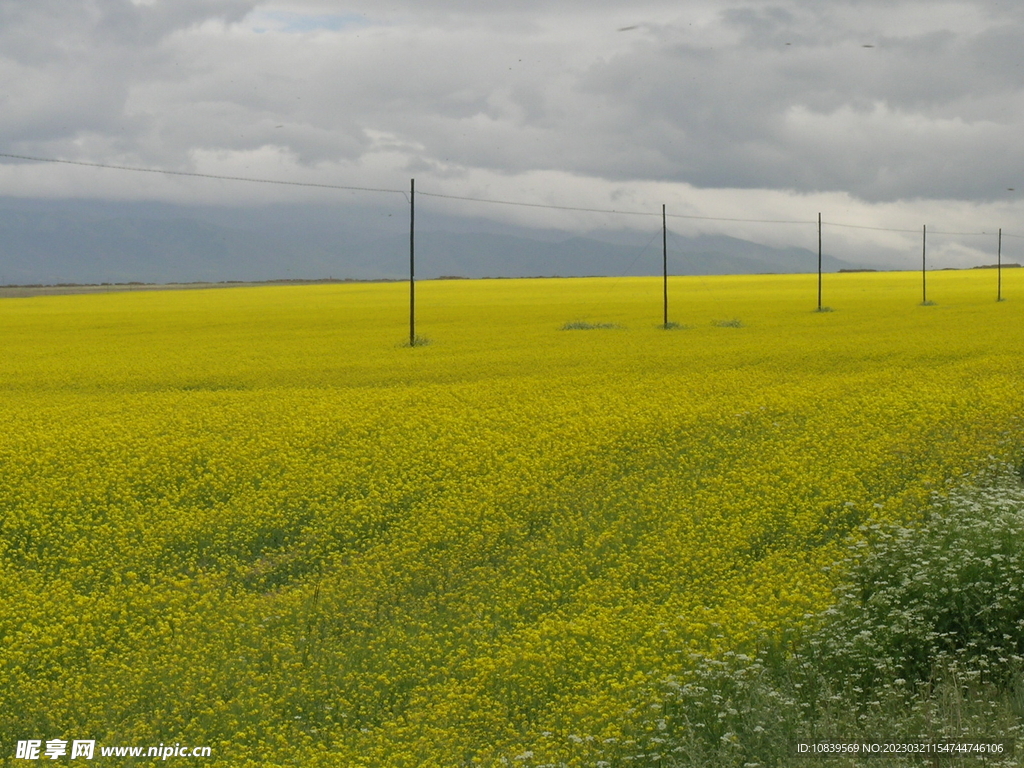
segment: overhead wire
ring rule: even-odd
[[[39,157],[8,153],[0,153],[0,157],[4,157],[39,162],[64,164],[89,167],[189,177],[193,177],[268,184],[356,191],[376,192],[406,194],[405,190],[307,182],[301,182],[203,173],[107,164]]]
[[[716,304],[720,302],[720,298],[710,287],[704,279],[704,277],[710,277],[710,275],[705,264],[699,272],[696,265],[692,266],[694,270],[692,276],[697,278],[703,288],[708,295],[715,300]],[[674,234],[670,232],[667,234]]]
[[[37,162],[62,164],[107,169],[178,176],[301,187],[353,191],[400,194],[409,201],[409,193],[402,189],[306,182],[194,172],[101,163],[9,153],[0,153],[0,157]],[[659,212],[571,206],[497,199],[433,192],[418,189],[417,194],[424,196],[462,201],[542,209],[636,216],[661,216]],[[691,220],[747,223],[813,225],[817,220],[793,220],[706,216],[668,213],[667,218]],[[827,226],[909,234],[915,234],[921,230],[870,226],[822,220],[822,225]],[[996,233],[986,232],[958,232],[932,231],[933,235],[968,236],[989,236]],[[1024,238],[1024,235],[1003,232],[1003,237]]]
[[[559,210],[626,215],[651,216],[661,216],[660,212],[596,208],[569,206],[454,195],[421,191],[416,194],[440,198],[493,204]],[[788,224],[807,225],[817,224],[817,220],[752,219],[748,218],[704,216],[697,215],[666,213],[667,218],[745,223]],[[869,230],[914,234],[919,233],[919,229],[912,229],[881,227],[834,222],[822,221],[822,225]],[[996,234],[992,232],[958,232],[934,231],[930,234],[962,236],[984,236]],[[1024,235],[1015,235],[1004,232],[1003,236],[1024,237]]]
[[[535,203],[446,194],[423,191],[416,192],[425,196],[449,199],[503,205],[583,212],[646,216],[661,216],[661,212],[596,208]],[[815,222],[808,220],[745,219],[739,218],[703,216],[671,213],[665,215],[669,218],[756,223],[802,224],[810,224]]]
[[[920,229],[889,228],[825,221],[823,220],[821,225],[845,228],[850,228],[879,231],[915,234],[921,233]],[[994,236],[996,232],[977,231],[971,232],[956,232],[933,230],[929,230],[928,235],[971,236]],[[1020,235],[1010,235],[1004,232],[1003,236],[1023,237]]]
[[[637,262],[648,250],[658,236],[663,233],[660,227],[652,233],[650,238],[647,242],[636,254],[630,263],[623,269],[621,273],[612,278],[605,286],[604,293],[592,304],[584,318],[585,319],[593,314],[594,308],[601,304],[605,304],[613,289],[619,285],[628,272],[630,272]]]

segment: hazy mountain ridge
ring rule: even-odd
[[[169,282],[335,278],[370,279],[407,277],[409,238],[398,216],[389,220],[390,234],[369,224],[318,217],[261,216],[259,211],[201,212],[172,207],[30,203],[0,205],[0,284],[130,282]],[[661,237],[638,234],[635,246],[581,235],[554,240],[551,233],[505,227],[511,231],[450,231],[424,228],[416,233],[416,269],[418,278],[429,279],[441,276],[484,277],[619,275],[656,275],[662,272]],[[818,254],[802,247],[776,248],[722,235],[682,236],[669,232],[667,264],[672,275],[815,272]],[[863,266],[824,256],[823,268],[827,271]]]

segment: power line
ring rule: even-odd
[[[997,233],[993,232],[951,232],[934,230],[936,231],[930,231],[930,234],[940,235],[963,236],[996,236]]]
[[[658,212],[578,207],[472,197],[420,191],[422,195],[440,198],[495,204],[547,209],[613,214],[648,216],[660,216]],[[668,218],[746,223],[788,224],[812,225],[818,222],[812,220],[785,220],[703,216],[679,214],[667,214]],[[880,227],[832,222],[821,222],[829,226],[901,233],[916,234],[919,230]],[[986,236],[994,234],[989,232],[959,232],[933,231],[937,235],[970,236]],[[1003,233],[1007,237],[1024,237],[1020,235],[1014,235]]]
[[[748,223],[796,224],[803,225],[811,225],[816,223],[812,220],[785,220],[763,219],[752,219],[688,215],[676,214],[665,214],[669,218],[673,218],[697,220],[722,221]]]
[[[822,221],[823,225],[845,228],[851,228],[878,231],[916,234],[921,230],[915,229],[910,229],[890,228],[832,222]],[[994,232],[977,231],[971,232],[960,232],[942,231],[934,230],[929,233],[939,235],[962,236],[996,236]],[[1021,235],[1009,235],[1003,232],[1004,236],[1017,237],[1024,237]]]
[[[821,223],[825,226],[830,226],[878,231],[882,231],[906,233],[917,233],[918,230],[887,228],[862,225],[848,224],[834,222],[824,221]]]
[[[494,204],[547,209],[629,215],[650,216],[661,215],[656,213],[647,211],[634,211],[611,209],[603,209],[556,205],[492,199],[426,192],[418,193],[425,196],[441,198]]]
[[[200,178],[313,188],[400,194],[409,199],[406,191],[398,189],[290,181],[250,177],[233,176],[88,162],[6,153],[0,153],[0,157],[39,162],[64,164],[97,168]],[[438,198],[543,209],[622,215],[649,216],[658,216],[659,212],[595,208],[534,203],[427,192],[421,190],[418,194]],[[692,220],[749,223],[810,225],[817,223],[811,220],[786,220],[704,216],[680,214],[666,214],[670,218]],[[918,230],[880,227],[832,222],[821,222],[827,226],[912,234],[916,234]],[[993,233],[981,232],[954,232],[934,231],[935,235],[970,236],[987,236]],[[1003,232],[1004,237],[1020,238],[1024,236]]]
[[[171,175],[268,184],[356,191],[379,192],[405,194],[404,190],[303,182],[299,182],[247,177],[243,177],[201,173],[116,165],[29,156],[6,153],[0,153],[0,157],[5,157],[40,162],[65,164],[89,167]]]
[[[660,216],[660,212],[593,208],[513,201],[426,192],[421,191],[419,194],[433,197],[484,203],[546,209],[612,214],[646,216]],[[666,214],[670,218],[751,223],[810,224],[815,222],[800,220],[781,220],[753,219],[718,217],[676,214]]]

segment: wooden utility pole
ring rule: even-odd
[[[818,218],[818,281],[817,304],[817,309],[820,313],[822,309],[822,235],[821,214],[819,211]]]
[[[410,231],[409,254],[409,280],[410,300],[409,343],[412,348],[416,343],[415,318],[415,272],[414,249],[415,196],[415,181],[411,178],[410,187]]]
[[[662,207],[663,231],[663,327],[668,329],[668,297],[667,274],[667,238],[666,207],[664,203]]]
[[[1001,227],[998,231],[997,260],[997,301],[1002,301],[1001,290]]]
[[[922,304],[927,304],[926,285],[926,225],[922,225]]]

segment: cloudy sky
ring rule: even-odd
[[[1024,233],[1024,5],[1010,0],[919,2],[856,0],[701,1],[611,0],[338,0],[0,0],[0,153],[316,183],[406,189],[414,176],[418,191],[559,205],[651,211],[690,216],[811,221],[821,211],[826,222],[914,230]],[[151,200],[233,206],[306,200],[362,205],[368,196],[305,188],[223,182],[0,159],[0,194],[19,197]],[[651,220],[417,197],[417,209],[574,231],[650,225]],[[814,228],[673,218],[671,226],[680,233],[719,232],[775,244],[810,245]],[[879,247],[912,254],[919,234],[831,227],[833,250]],[[937,237],[936,247],[968,264],[992,249],[991,237]],[[381,194],[378,204],[405,207],[402,196]]]

